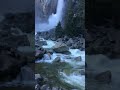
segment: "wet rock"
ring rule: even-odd
[[[45,41],[36,41],[35,45],[41,46],[46,45],[47,45],[47,42]]]
[[[64,59],[73,59],[73,57],[72,57],[68,55],[69,56],[64,56]]]
[[[82,60],[81,56],[77,56],[79,57],[75,57],[74,60],[77,61],[82,61]]]
[[[50,90],[48,85],[43,85],[41,88],[41,90]]]
[[[71,38],[65,43],[69,46],[71,46],[74,42],[72,38]]]
[[[83,75],[85,75],[85,69],[81,69],[83,70],[80,70],[80,74]]]
[[[39,74],[35,74],[35,78],[36,82],[38,85],[39,86],[42,86],[44,81],[44,78]],[[35,86],[37,87],[37,85]],[[38,87],[38,88],[39,88],[40,87]]]
[[[43,58],[45,53],[46,53],[46,50],[45,50],[41,48],[38,50],[36,50],[35,58],[38,59],[42,59]]]
[[[51,60],[51,54],[50,53],[44,54],[43,60],[44,59],[45,60]]]
[[[95,80],[97,80],[99,82],[109,83],[107,84],[111,83],[112,77],[111,71],[107,71],[103,72],[95,76]]]
[[[60,90],[60,88],[56,87],[52,87],[52,90]]]
[[[42,87],[38,84],[35,85],[35,90],[42,90],[40,88]]]
[[[53,62],[56,63],[56,62],[60,62],[61,60],[61,58],[60,57],[56,57]]]
[[[60,43],[56,43],[54,47],[53,45],[53,49],[56,53],[60,53],[69,52],[69,48],[66,44],[62,43],[58,42]]]
[[[35,79],[41,78],[41,75],[39,74],[35,74]]]
[[[47,45],[47,42],[45,41],[41,41],[39,42],[43,45]]]

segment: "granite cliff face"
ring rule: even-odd
[[[36,12],[35,10],[36,14],[35,12],[37,19],[38,20],[43,21],[48,19],[48,18],[52,13],[56,13],[57,4],[58,0],[36,0],[35,3],[35,8]]]

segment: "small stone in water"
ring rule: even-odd
[[[73,59],[76,61],[82,61],[82,60],[81,56],[79,56]]]

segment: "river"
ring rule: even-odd
[[[85,70],[85,51],[81,51],[78,49],[69,49],[69,52],[72,54],[66,55],[68,54],[56,53],[55,52],[51,55],[51,59],[47,59],[43,58],[44,59],[38,60],[36,62],[37,64],[42,63],[47,63],[54,66],[54,63],[53,63],[55,59],[55,58],[59,56],[61,58],[61,62],[65,62],[67,64],[57,70],[59,74],[59,79],[62,81],[74,86],[78,88],[82,88],[84,90],[85,84],[85,75],[83,75],[81,74],[81,70]],[[55,41],[48,40],[44,40],[47,42],[47,45],[41,46],[45,49],[50,49],[55,45]],[[77,61],[74,59],[77,57],[81,57],[81,60]],[[44,70],[43,72],[45,72]],[[56,67],[57,69],[57,66]]]

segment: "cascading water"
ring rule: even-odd
[[[38,32],[47,31],[51,29],[56,28],[54,27],[58,25],[57,24],[61,21],[62,17],[64,4],[64,0],[58,0],[57,8],[56,13],[57,14],[53,14],[49,16],[48,21],[49,22],[43,23],[38,23],[38,21],[35,25],[35,31]]]
[[[53,54],[52,54],[50,59],[49,60],[48,56],[43,56],[45,57],[41,59],[36,61],[35,63],[48,63],[53,64],[56,57],[57,58],[59,55],[61,62],[66,62],[67,64],[64,68],[63,65],[61,69],[62,71],[59,72],[59,69],[58,71],[61,77],[59,77],[61,81],[68,83],[71,85],[72,85],[80,89],[80,90],[84,90],[85,84],[85,75],[81,75],[80,72],[80,70],[85,70],[81,67],[85,66],[85,52],[83,51],[78,50],[80,49],[69,49],[69,52],[72,53],[68,55],[61,53],[57,53],[53,52]],[[47,42],[47,45],[43,45],[42,47],[47,50],[48,49],[52,49],[52,48],[55,44],[56,42],[55,41],[47,40],[42,40]],[[81,61],[76,61],[75,58],[77,57],[81,57]],[[67,65],[69,65],[73,68],[67,68],[66,69]],[[67,72],[69,72],[69,69],[71,73],[68,75],[67,76]]]
[[[43,39],[41,35],[40,37],[39,34],[37,34],[39,38],[35,40],[37,41],[36,42],[40,41],[42,42],[46,42],[46,45],[41,45],[42,48],[51,52],[53,53],[44,53],[41,59],[38,58],[35,62],[38,68],[37,73],[40,73],[42,76],[41,71],[44,72],[45,72],[45,76],[49,79],[49,77],[54,76],[51,81],[55,84],[55,83],[53,82],[57,80],[61,82],[56,84],[58,84],[58,86],[62,83],[63,85],[66,84],[70,85],[71,88],[72,86],[76,88],[75,90],[85,90],[85,74],[84,76],[85,69],[84,71],[85,63],[85,51],[81,51],[78,49],[70,49],[69,47],[68,52],[71,54],[63,53],[58,53],[53,50],[53,47],[57,45],[56,39],[56,41],[48,40]],[[64,0],[58,0],[57,4],[56,13],[51,14],[48,19],[47,22],[42,22],[38,21],[39,19],[35,22],[35,29],[36,33],[39,32],[49,31],[50,30],[56,27],[58,23],[62,20],[62,17],[64,5],[65,4]],[[53,1],[51,0],[46,0],[48,5],[48,1]],[[55,60],[59,58],[61,59],[57,61]],[[65,86],[64,86],[61,88],[65,88]],[[59,50],[59,46],[58,44],[58,48]],[[39,51],[40,50],[36,51],[39,52]],[[46,3],[45,5],[47,6]],[[40,64],[40,69],[39,67]],[[47,72],[47,77],[46,75]],[[46,10],[45,8],[44,10]],[[57,74],[57,78],[56,76]],[[70,88],[69,90],[71,90]],[[54,68],[55,67],[57,68]]]

